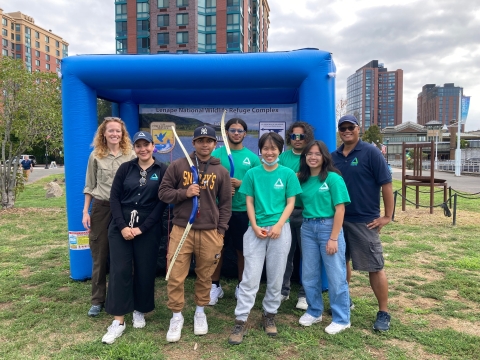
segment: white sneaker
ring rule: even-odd
[[[283,303],[285,301],[289,300],[289,295],[283,295],[282,293],[281,298],[281,302]]]
[[[239,289],[239,285],[238,283],[235,289],[235,298],[238,299]]]
[[[217,304],[219,298],[222,298],[224,295],[224,293],[221,287],[221,285],[218,286],[214,284],[212,284],[210,294],[210,301],[208,305],[214,306],[213,305]]]
[[[299,297],[296,306],[297,309],[306,310],[308,309],[308,305],[305,297]]]
[[[135,310],[133,313],[133,327],[136,328],[141,328],[145,327],[146,323],[145,321],[144,314]]]
[[[349,323],[345,325],[337,324],[339,323],[332,322],[330,325],[325,328],[325,332],[326,332],[329,334],[336,334],[346,329],[351,327],[351,324]]]
[[[316,323],[318,323],[322,321],[322,316],[316,317],[313,316],[307,313],[303,314],[299,320],[299,324],[305,326],[310,326]]]
[[[106,344],[113,344],[117,338],[121,336],[126,328],[126,324],[120,325],[120,323],[118,320],[114,320],[110,326],[108,327],[107,332],[102,338],[102,342]]]
[[[205,313],[201,312],[196,312],[194,318],[194,334],[197,335],[204,335],[208,333],[208,326],[207,319]]]
[[[183,327],[184,321],[184,320],[183,316],[175,317],[174,315],[170,321],[170,326],[166,336],[166,340],[169,342],[176,342],[180,340],[181,336],[181,331]]]

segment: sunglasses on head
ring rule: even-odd
[[[291,140],[304,140],[305,138],[305,134],[291,134],[290,137]]]
[[[353,131],[356,127],[356,125],[350,125],[348,126],[343,126],[338,128],[338,129],[340,132],[344,132],[348,130],[349,131]]]

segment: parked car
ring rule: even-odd
[[[17,160],[17,157],[14,158],[14,162],[15,161],[18,161],[19,166],[21,163],[25,156],[29,156],[28,157],[32,163],[33,168],[35,165],[36,167],[37,161],[34,155],[21,155],[19,159]],[[9,161],[7,160],[5,162],[7,165]]]
[[[25,156],[29,156],[28,157],[32,163],[33,168],[35,165],[36,167],[37,161],[34,155],[21,155],[19,160],[19,164],[21,164],[21,162],[24,158]]]

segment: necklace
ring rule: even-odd
[[[211,157],[209,158],[205,164],[203,172],[203,174],[200,174],[200,168],[198,158],[195,152],[195,157],[197,168],[199,179],[199,186],[200,184],[201,186],[200,181],[202,181],[202,184],[206,189],[207,185],[207,180],[203,178],[205,176],[211,160]],[[200,215],[200,195],[196,198],[198,199],[197,216],[198,218]]]
[[[295,152],[293,148],[292,150],[292,153],[295,155],[301,155],[302,152],[298,153]]]

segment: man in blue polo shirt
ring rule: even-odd
[[[345,181],[351,200],[351,204],[346,206],[343,226],[344,234],[347,245],[346,253],[347,263],[347,281],[350,282],[351,272],[349,262],[351,258],[354,270],[369,271],[370,284],[379,304],[379,310],[373,328],[378,331],[388,331],[390,324],[390,316],[388,312],[388,283],[384,268],[384,262],[382,246],[379,236],[380,230],[391,221],[393,210],[393,200],[392,179],[386,162],[380,151],[375,146],[360,140],[360,129],[357,119],[351,115],[341,117],[338,123],[338,130],[343,144],[331,154],[336,167],[340,170]],[[380,216],[380,189],[383,199],[385,212],[385,216]]]

